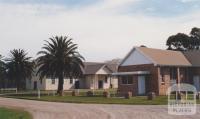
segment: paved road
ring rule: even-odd
[[[34,119],[200,119],[200,109],[198,105],[198,107],[197,114],[192,116],[171,116],[167,114],[167,107],[165,106],[155,106],[151,105],[147,106],[127,105],[108,105],[88,104],[78,104],[64,103],[44,102],[27,100],[15,99],[4,98],[0,98],[0,106],[18,108],[22,108],[27,111],[31,113],[33,115]]]

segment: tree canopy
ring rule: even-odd
[[[27,79],[31,79],[32,76],[34,63],[31,61],[31,57],[26,56],[29,55],[22,49],[15,49],[11,51],[10,52],[10,56],[7,60],[6,65],[8,77],[9,80],[12,81],[12,85],[16,86],[19,89],[25,89],[25,84],[26,86],[25,80]]]
[[[195,50],[199,50],[200,48],[200,28],[195,27],[193,28],[192,29],[189,35],[182,33],[178,33],[175,35],[170,36],[167,41],[166,44],[168,46],[168,50],[176,50],[180,51]]]
[[[71,78],[69,79],[80,77],[82,74],[82,69],[84,66],[83,62],[84,58],[81,56],[77,50],[77,44],[72,43],[72,39],[65,36],[58,36],[50,38],[50,41],[46,41],[46,44],[43,45],[45,46],[41,48],[44,49],[37,54],[40,55],[37,60],[37,64],[39,69],[37,74],[39,74],[41,78],[45,77],[58,78],[58,89],[57,91],[61,96],[63,92],[63,86],[64,78]]]
[[[5,87],[5,83],[6,73],[6,65],[4,61],[2,56],[0,54],[0,87],[3,88]]]

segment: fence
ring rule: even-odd
[[[7,92],[5,93],[9,92],[13,92],[13,90],[16,94],[17,92],[17,88],[1,88],[0,91],[2,93],[3,93]]]

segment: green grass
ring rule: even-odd
[[[14,109],[9,109],[0,107],[0,119],[32,119],[32,117],[28,112],[16,110]]]
[[[157,99],[151,100],[147,100],[147,97],[145,96],[139,96],[133,97],[130,99],[128,99],[116,97],[107,98],[100,96],[97,95],[92,97],[82,96],[48,96],[41,96],[40,100],[39,98],[38,100],[37,96],[25,95],[16,95],[12,96],[7,96],[5,97],[14,98],[26,99],[33,100],[45,101],[54,102],[58,102],[75,103],[83,103],[100,104],[119,104],[136,105],[166,105],[167,103],[167,97],[165,96],[159,96],[155,98]]]
[[[75,103],[87,103],[104,104],[123,104],[140,105],[160,105],[167,104],[167,100],[165,96],[161,97],[161,96],[152,101],[148,100],[147,99],[145,96],[139,96],[130,98],[132,99],[127,99],[116,97],[108,98],[96,96],[96,97],[77,96],[76,97],[68,96],[61,97],[57,96],[44,96],[39,100],[46,101],[62,102]]]
[[[90,90],[80,90],[79,91],[79,96],[71,96],[71,91],[69,91],[65,92],[65,96],[53,96],[52,91],[46,92],[48,91],[42,92],[41,93],[41,97],[39,100],[37,97],[37,92],[34,92],[30,93],[30,92],[19,94],[6,95],[3,97],[16,98],[33,100],[46,101],[53,102],[57,102],[76,103],[82,103],[101,104],[118,104],[137,105],[165,105],[169,102],[167,102],[168,98],[167,96],[158,96],[153,100],[147,100],[147,97],[145,96],[137,96],[130,98],[132,99],[127,99],[116,97],[116,91],[115,89],[111,89],[107,91],[109,91],[111,95],[111,98],[106,98],[102,96],[104,90],[94,90],[94,92],[95,96],[91,97],[87,97],[86,94],[86,92]],[[197,100],[197,103],[200,104],[200,100]],[[172,96],[172,98],[174,97],[176,96]]]

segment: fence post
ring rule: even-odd
[[[55,96],[55,91],[53,89],[53,96]]]
[[[40,99],[40,89],[38,89],[38,99]]]

